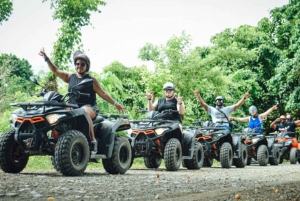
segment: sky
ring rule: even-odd
[[[100,73],[104,67],[117,60],[127,67],[138,66],[145,64],[151,69],[154,65],[150,62],[146,62],[142,61],[138,58],[139,50],[147,43],[158,45],[166,44],[167,40],[174,36],[180,36],[183,31],[190,35],[192,39],[192,47],[199,46],[209,46],[211,37],[227,28],[233,29],[245,24],[255,26],[264,17],[269,17],[269,12],[276,7],[280,7],[288,3],[289,0],[125,0],[106,0],[106,6],[100,6],[101,13],[93,13],[91,16],[91,22],[93,26],[82,27],[82,39],[85,53],[91,58],[91,71]],[[19,58],[27,59],[35,73],[42,69],[47,72],[48,68],[42,57],[38,55],[39,50],[44,47],[47,54],[50,55],[53,45],[57,38],[58,29],[60,25],[59,21],[54,21],[52,17],[53,12],[50,8],[50,0],[44,3],[40,0],[13,0],[13,12],[8,21],[3,22],[0,26],[0,54],[5,53],[10,53],[14,54]]]

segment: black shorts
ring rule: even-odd
[[[96,113],[96,117],[100,112],[100,110],[97,104],[93,105],[93,106],[89,104],[85,104],[87,105],[83,105],[82,108],[84,106],[89,107]]]

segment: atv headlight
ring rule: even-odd
[[[51,124],[55,124],[59,119],[60,118],[66,116],[66,115],[52,114],[48,115],[47,114],[46,118],[50,125]]]
[[[15,124],[16,121],[18,116],[16,114],[12,114],[10,118],[10,123]]]
[[[157,128],[156,130],[155,128],[155,133],[158,135],[160,135],[164,133],[164,131],[168,130],[170,128]]]
[[[285,144],[285,146],[288,146],[292,144],[292,141],[286,141]]]

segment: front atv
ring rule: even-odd
[[[129,167],[131,159],[131,149],[127,139],[116,135],[117,131],[125,130],[130,128],[129,120],[120,115],[116,116],[121,118],[118,120],[111,120],[98,116],[94,121],[95,138],[101,138],[101,147],[98,147],[98,153],[92,153],[90,150],[90,138],[89,123],[84,109],[80,108],[76,105],[67,103],[68,99],[72,97],[78,98],[87,95],[76,92],[70,92],[63,97],[57,93],[43,89],[41,93],[45,100],[31,103],[15,103],[10,105],[22,107],[12,112],[10,122],[13,130],[5,132],[0,138],[0,167],[4,172],[13,173],[19,173],[25,168],[30,156],[39,155],[49,155],[56,170],[67,176],[77,176],[83,174],[89,161],[96,160],[100,158],[109,162],[109,168],[104,168],[111,174],[124,174]],[[91,79],[85,79],[75,87],[91,85],[94,80]],[[126,159],[120,157],[126,152]],[[36,80],[32,80],[37,84]]]
[[[187,131],[181,132],[179,122],[170,120],[166,120],[173,112],[177,112],[179,111],[167,110],[160,113],[152,111],[148,113],[146,119],[130,121],[131,125],[132,131],[127,134],[132,147],[134,158],[143,157],[146,168],[158,168],[161,164],[162,159],[164,159],[165,166],[167,171],[177,171],[182,163],[182,158],[188,164],[186,168],[193,169],[200,169],[203,162],[203,155],[202,146],[196,143],[194,138],[195,134],[193,132]]]

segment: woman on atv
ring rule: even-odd
[[[179,125],[182,132],[182,127],[181,123],[182,123],[181,117],[184,115],[185,107],[183,100],[182,102],[182,97],[178,96],[176,99],[175,94],[175,88],[174,84],[170,82],[166,82],[163,86],[163,92],[164,90],[165,97],[159,99],[152,103],[153,95],[154,94],[149,93],[145,94],[148,100],[148,111],[152,111],[157,110],[155,111],[161,112],[169,109],[178,111],[178,113],[173,113],[169,120],[172,120],[179,121],[180,123]]]
[[[96,93],[103,99],[112,104],[117,108],[120,113],[125,108],[121,105],[102,89],[99,81],[94,77],[88,74],[90,67],[91,63],[89,57],[80,51],[76,51],[73,55],[73,60],[76,72],[75,74],[67,72],[61,70],[52,63],[45,52],[44,47],[38,54],[43,57],[47,63],[50,70],[57,76],[62,80],[67,83],[69,83],[68,91],[70,91],[73,86],[77,84],[84,79],[88,78],[93,79],[93,84],[87,88],[81,89],[77,89],[82,93],[86,93],[90,94],[90,97],[83,97],[76,100],[72,99],[68,102],[71,103],[78,104],[78,106],[83,108],[88,115],[89,119],[88,119],[90,127],[91,145],[91,151],[97,152],[98,143],[95,138],[92,119],[96,117],[99,112],[99,109],[96,103]]]
[[[237,103],[233,105],[225,107],[223,106],[224,102],[224,98],[221,96],[216,97],[215,101],[216,105],[216,107],[214,107],[207,105],[202,98],[199,93],[198,90],[194,90],[194,94],[196,95],[198,100],[202,106],[208,113],[212,118],[212,122],[219,124],[216,126],[223,127],[227,134],[231,132],[231,129],[229,125],[229,117],[232,112],[233,112],[242,105],[249,96],[249,94],[250,93],[246,92],[241,100]]]
[[[252,105],[249,109],[249,114],[250,112],[251,116],[243,118],[231,117],[230,116],[230,120],[233,120],[241,122],[245,122],[249,123],[248,126],[248,127],[252,129],[259,128],[255,130],[255,133],[261,134],[263,133],[263,129],[261,129],[262,125],[262,120],[266,118],[272,111],[277,109],[277,105],[275,105],[269,109],[265,112],[261,114],[258,114],[258,110],[257,110],[256,106]]]

